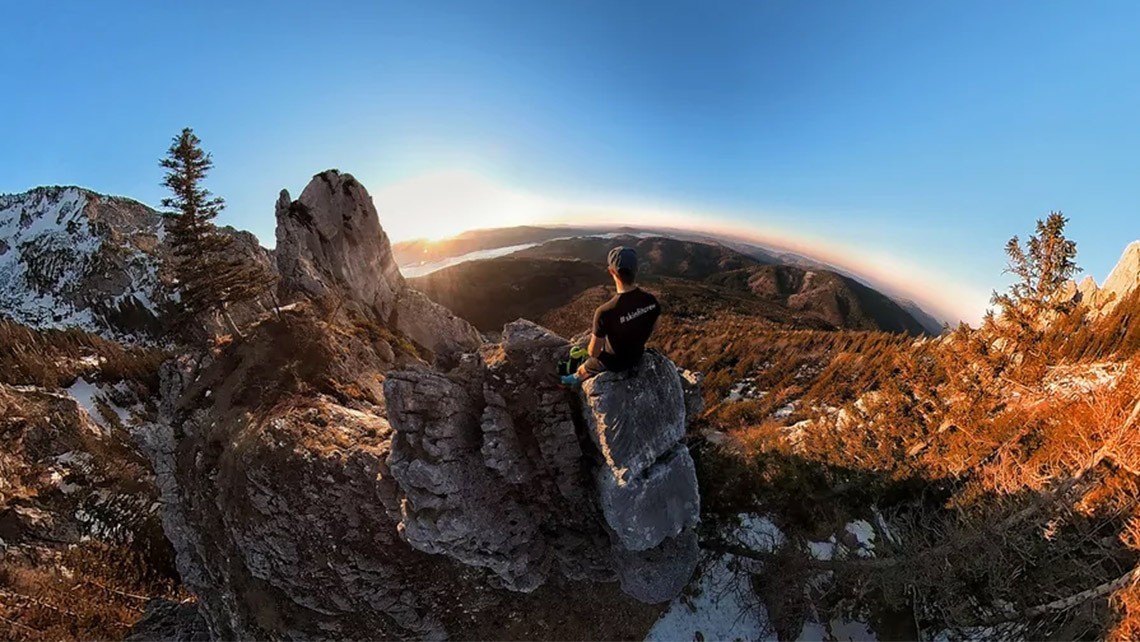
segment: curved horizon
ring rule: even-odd
[[[569,199],[512,190],[469,172],[448,171],[381,186],[372,194],[382,225],[392,241],[440,240],[471,231],[522,226],[581,225],[611,228],[633,226],[693,232],[798,254],[851,273],[891,297],[912,301],[941,321],[977,323],[989,304],[990,291],[930,271],[922,266],[894,256],[888,249],[851,247],[824,236],[790,230],[778,223],[763,225],[760,212],[725,213],[680,206],[638,204],[628,198]],[[418,221],[451,221],[432,237],[414,234]]]

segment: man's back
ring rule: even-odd
[[[645,344],[652,332],[661,311],[658,301],[653,295],[639,288],[634,288],[615,296],[596,310],[594,320],[593,335],[606,339],[609,353],[613,355],[612,363],[606,364],[609,369],[622,370],[632,367],[638,363],[644,351]]]

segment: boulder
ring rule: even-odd
[[[568,348],[570,342],[547,329],[533,322],[523,319],[519,319],[511,323],[505,325],[502,332],[502,346],[504,350],[515,352]]]
[[[586,409],[585,417],[589,434],[616,477],[623,480],[637,477],[682,439],[685,431],[686,405],[680,377],[675,366],[664,356],[654,351],[647,351],[638,366],[626,372],[605,372],[585,382],[582,387]]]
[[[679,595],[690,579],[699,561],[698,539],[694,529],[688,528],[675,537],[670,537],[656,547],[642,551],[631,551],[619,548],[615,553],[619,578],[623,592],[643,603],[652,604],[667,602]]]
[[[627,550],[641,551],[653,548],[690,526],[695,525],[699,518],[699,498],[695,468],[687,446],[677,443],[673,448],[648,468],[636,476],[623,479],[608,467],[601,467],[596,473],[600,503],[607,523]]]

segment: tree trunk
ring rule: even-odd
[[[1031,607],[1010,616],[984,622],[983,625],[992,625],[1010,622],[1021,619],[1066,611],[1092,600],[1105,596],[1136,582],[1140,582],[1140,566],[1138,566],[1110,581],[1061,599]]]
[[[221,310],[222,315],[230,327],[233,334],[239,338],[244,338],[244,336],[230,314],[227,306],[223,306]]]
[[[281,318],[281,306],[276,291],[276,287],[269,287],[269,294],[271,298],[275,315],[278,320],[282,319]]]

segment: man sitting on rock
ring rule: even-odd
[[[588,347],[589,358],[579,367],[576,373],[562,376],[562,384],[574,386],[604,371],[624,371],[636,366],[642,357],[645,345],[653,330],[660,313],[660,306],[656,297],[635,285],[638,262],[636,250],[628,247],[618,247],[611,250],[608,256],[608,271],[614,280],[618,294],[595,310],[592,332]]]

